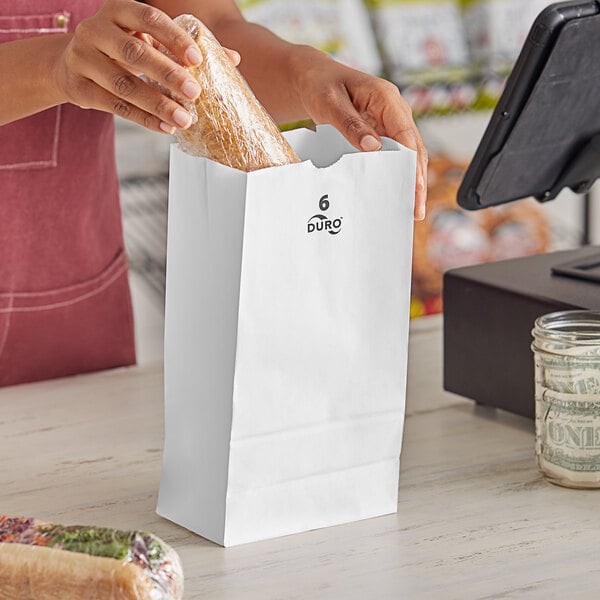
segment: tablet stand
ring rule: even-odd
[[[580,150],[558,179],[557,183],[538,200],[543,202],[555,198],[564,187],[569,187],[577,194],[587,194],[592,186],[596,179],[600,178],[600,132],[590,139],[586,145]],[[569,277],[600,283],[600,255],[595,255],[584,260],[577,260],[553,266],[551,270],[554,275]]]
[[[563,188],[568,187],[572,189],[574,193],[584,194],[589,191],[596,179],[600,178],[600,133],[596,133],[588,142],[574,157],[564,170],[558,180],[551,189],[547,191],[541,196],[536,198],[542,202],[548,201],[555,198]]]
[[[571,261],[550,267],[552,274],[565,277],[569,277],[597,283],[600,283],[600,254],[596,254],[581,260]]]

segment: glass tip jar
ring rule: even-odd
[[[532,333],[534,339],[531,347],[534,353],[535,371],[536,456],[539,468],[547,480],[558,485],[575,488],[600,488],[600,312],[584,310],[570,310],[543,315],[536,320]]]

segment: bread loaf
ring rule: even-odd
[[[32,518],[0,516],[0,600],[127,600],[181,600],[183,592],[183,575],[179,559],[175,551],[157,537],[146,532],[130,531],[84,526],[62,526],[43,523]]]
[[[182,150],[192,155],[206,157],[239,170],[248,171],[274,166],[300,162],[297,156],[265,109],[259,102],[238,70],[233,64],[218,41],[202,22],[192,15],[180,15],[174,21],[194,38],[203,57],[202,63],[196,67],[187,68],[199,83],[201,90],[200,96],[193,102],[180,97],[175,98],[192,114],[194,122],[188,129],[175,131],[175,135]],[[165,48],[161,47],[162,51],[172,57]]]

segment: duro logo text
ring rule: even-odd
[[[307,227],[307,233],[326,232],[332,235],[336,235],[341,231],[342,223],[342,217],[338,217],[332,219],[323,214],[315,214],[308,220]],[[328,195],[323,195],[319,201],[319,208],[324,212],[329,208],[330,204],[328,199]]]

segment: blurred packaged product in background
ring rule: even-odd
[[[548,0],[236,0],[247,20],[264,25],[286,40],[316,46],[346,64],[373,74],[381,74],[398,85],[417,116],[475,109],[492,109],[499,96],[506,77],[537,14],[552,1]]]
[[[362,0],[238,0],[238,5],[247,20],[265,26],[287,41],[311,45],[325,51],[341,62],[358,69],[373,74],[381,74],[382,66],[368,14]]]
[[[415,223],[413,261],[411,316],[416,317],[442,312],[442,288],[444,272],[453,268],[542,253],[549,249],[551,236],[550,224],[541,206],[534,199],[476,212],[468,212],[457,206],[456,194],[467,165],[455,161],[443,154],[430,158],[429,169],[428,213],[425,221]]]
[[[512,67],[527,36],[528,32],[536,17],[545,7],[553,2],[550,0],[462,0],[464,23],[466,38],[472,63],[499,73],[508,74]]]
[[[400,85],[415,80],[425,82],[449,76],[459,75],[464,76],[469,60],[460,11],[457,0],[367,0],[388,76]]]
[[[444,112],[467,109],[474,105],[477,98],[478,82],[473,79],[459,3],[455,0],[367,0],[379,47],[382,54],[386,76],[401,88],[405,97],[417,115],[435,112]]]

